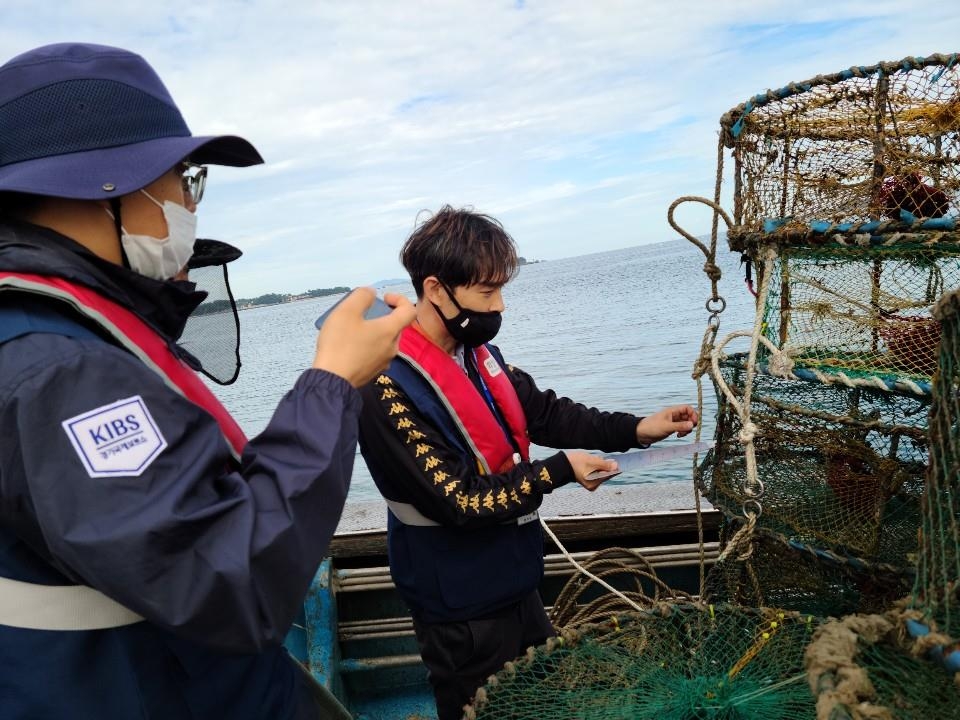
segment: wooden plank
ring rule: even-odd
[[[643,513],[634,515],[574,516],[558,518],[546,518],[547,524],[562,542],[590,541],[617,538],[636,538],[684,535],[695,535],[697,531],[697,517],[695,511],[673,511],[664,513]],[[336,535],[331,541],[330,555],[336,558],[348,558],[386,556],[386,529]],[[716,510],[710,509],[702,513],[704,532],[708,539],[715,536],[719,526],[720,515]],[[545,541],[549,548],[554,546],[546,536]],[[631,541],[630,545],[643,545]]]
[[[561,541],[588,540],[618,537],[633,537],[640,538],[649,536],[693,533],[697,532],[697,514],[693,511],[673,511],[665,513],[648,513],[633,515],[595,516],[584,516],[546,519],[548,525]],[[705,532],[712,533],[716,531],[719,525],[719,512],[711,509],[701,515]]]
[[[540,513],[561,542],[573,542],[619,538],[640,538],[658,536],[696,536],[697,522],[693,491],[684,483],[673,482],[614,486],[604,486],[590,494],[577,487],[565,487],[545,497]],[[338,530],[331,543],[330,554],[337,558],[352,558],[386,556],[386,504],[381,501],[349,504],[345,509]],[[719,513],[702,500],[701,517],[708,539],[714,536],[719,526]],[[670,544],[672,540],[667,539],[656,544]],[[639,541],[629,545],[643,545]]]

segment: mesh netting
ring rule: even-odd
[[[172,104],[123,82],[100,79],[73,79],[47,85],[5,103],[0,110],[0,136],[5,140],[0,147],[0,164],[6,165],[35,158],[131,144],[163,137],[189,136],[189,131],[181,115]]]
[[[852,613],[882,612],[909,593],[913,579],[911,574],[888,572],[865,566],[834,562],[808,547],[787,543],[781,535],[757,531],[750,539],[749,545],[738,552],[725,555],[710,570],[706,578],[703,601],[711,603],[725,603],[751,607],[774,607],[822,617],[838,617]],[[727,541],[742,526],[728,519],[724,524],[724,537]]]
[[[236,380],[240,369],[240,329],[236,306],[229,284],[227,266],[223,265],[206,265],[190,269],[189,279],[197,284],[197,289],[207,292],[208,296],[190,317],[179,340],[179,344],[199,360],[204,374],[220,384],[230,384]]]
[[[943,325],[944,333],[940,356],[940,369],[934,385],[934,397],[930,420],[930,467],[927,492],[924,497],[922,543],[914,605],[925,609],[925,618],[929,624],[954,638],[960,639],[960,529],[960,415],[960,295],[955,290],[942,298],[934,312]]]
[[[793,359],[795,374],[805,374],[824,382],[859,382],[869,387],[895,389],[916,394],[929,393],[929,379],[936,367],[941,324],[930,315],[930,310],[945,288],[960,287],[960,245],[945,242],[931,243],[909,242],[902,240],[864,248],[836,242],[805,248],[781,247],[774,265],[764,312],[764,336]]]
[[[913,640],[905,629],[905,615],[892,611],[882,615],[853,615],[826,623],[817,630],[806,652],[810,688],[817,694],[818,717],[842,720],[927,720],[931,718],[960,719],[960,688],[957,678],[929,655],[930,642]]]
[[[723,142],[735,152],[734,216],[738,230],[731,239],[733,244],[767,233],[796,237],[818,232],[857,230],[857,224],[873,222],[866,230],[875,231],[877,222],[908,225],[911,218],[939,218],[956,213],[960,173],[960,72],[955,55],[936,55],[845,70],[763,93],[725,114],[721,121]],[[953,232],[953,222],[934,223],[938,228]]]
[[[955,290],[942,297],[933,312],[943,329],[938,371],[933,382],[933,402],[930,415],[930,459],[922,511],[922,537],[913,595],[907,601],[894,605],[882,615],[851,615],[821,626],[806,653],[811,687],[818,695],[818,709],[823,717],[924,719],[929,718],[960,718],[960,622],[957,591],[960,574],[960,507],[957,496],[960,486],[960,402],[960,366],[960,297]]]
[[[857,562],[900,569],[915,563],[926,456],[927,405],[922,399],[864,388],[779,378],[757,373],[751,390],[750,419],[756,429],[755,445],[758,479],[765,484],[758,527],[777,533],[797,545],[813,548],[837,562]],[[699,486],[711,503],[731,518],[743,515],[746,476],[744,451],[740,441],[742,420],[720,390],[715,448],[706,456],[698,471]],[[734,395],[743,397],[746,374],[742,356],[731,356],[720,370]]]
[[[655,720],[814,718],[814,700],[807,686],[802,654],[817,624],[812,618],[780,611],[686,604],[659,604],[648,612],[630,614],[579,630],[565,630],[561,637],[528,652],[526,656],[508,664],[480,690],[466,718],[614,720],[651,718]]]

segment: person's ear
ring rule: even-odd
[[[437,305],[441,304],[448,300],[448,296],[446,291],[436,276],[428,276],[423,283],[423,293],[424,297],[427,301]]]

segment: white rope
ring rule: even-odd
[[[861,377],[851,377],[842,371],[827,373],[813,367],[803,368],[820,382],[827,385],[840,384],[850,387],[864,387],[886,391],[891,389],[890,384],[877,376]],[[795,362],[790,356],[790,350],[781,350],[765,337],[761,336],[759,340],[770,352],[767,368],[769,374],[784,379],[805,380],[794,372]],[[731,392],[719,373],[719,363],[725,357],[721,351],[730,341],[739,337],[753,337],[750,331],[736,331],[728,334],[715,348],[711,354],[712,370],[711,374],[724,391],[726,397],[740,412],[741,404]],[[929,391],[914,381],[907,378],[900,377],[892,382],[893,388],[922,396],[929,396]]]
[[[725,390],[725,394],[730,402],[740,411],[743,409],[742,403],[737,399],[723,379],[718,364],[726,357],[721,350],[732,340],[742,337],[754,338],[754,333],[750,331],[734,331],[725,336],[723,340],[715,347],[711,354],[711,362],[714,378]],[[760,335],[758,339],[771,353],[771,357],[768,363],[769,374],[776,374],[779,377],[800,380],[803,379],[793,373],[794,362],[787,351],[783,351],[778,348],[765,336]],[[780,372],[775,373],[775,369]]]
[[[759,507],[762,494],[762,486],[758,481],[754,442],[757,432],[757,426],[750,419],[750,399],[755,372],[757,349],[761,342],[770,350],[772,357],[778,357],[777,367],[781,369],[792,369],[793,361],[763,335],[763,317],[769,290],[775,254],[770,250],[764,260],[764,271],[760,291],[757,298],[757,307],[754,326],[751,332],[739,331],[728,334],[711,352],[711,365],[713,378],[727,399],[737,412],[742,428],[738,438],[744,447],[746,470],[744,493]],[[722,376],[719,365],[722,355],[722,350],[728,342],[737,337],[750,337],[751,341],[746,370],[745,388],[742,403],[734,394]],[[748,518],[753,514],[744,509],[744,513]]]
[[[750,404],[755,372],[756,359],[758,348],[763,332],[763,317],[770,286],[770,279],[773,274],[773,267],[775,254],[772,250],[768,250],[764,259],[764,275],[757,301],[757,309],[748,358],[741,418],[743,431],[741,440],[745,449],[747,472],[745,489],[757,487],[757,471],[755,449],[753,440],[756,433],[756,428],[750,420]],[[759,505],[759,496],[751,494],[750,494]]]
[[[540,517],[541,526],[563,554],[577,570],[602,586],[623,600],[638,612],[642,612],[648,609],[639,605],[621,592],[603,580],[587,570],[570,554],[547,524],[544,519]]]
[[[842,371],[834,373],[825,373],[814,368],[805,368],[821,382],[828,384],[840,383],[849,387],[865,387],[874,388],[886,391],[890,389],[889,384],[877,376],[851,378]],[[901,390],[906,390],[916,395],[925,396],[930,395],[929,391],[910,379],[900,377],[893,382],[894,388]]]

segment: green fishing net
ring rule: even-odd
[[[939,353],[939,367],[933,381],[933,402],[930,415],[930,459],[922,505],[922,533],[913,595],[879,615],[851,615],[827,623],[818,630],[806,654],[811,686],[818,694],[818,707],[825,717],[858,720],[862,718],[900,718],[907,720],[960,717],[960,605],[957,594],[960,583],[960,378],[960,297],[955,289],[942,297],[932,312],[943,329]]]
[[[943,296],[934,311],[944,328],[939,371],[934,384],[934,396],[930,425],[930,468],[927,492],[924,497],[922,541],[913,606],[924,608],[926,620],[940,631],[960,640],[960,297],[955,290]]]
[[[895,390],[918,396],[928,395],[930,378],[937,364],[940,324],[929,312],[945,288],[960,287],[960,245],[952,242],[887,237],[884,241],[865,246],[840,238],[811,247],[779,246],[763,313],[763,335],[791,359],[794,373],[807,379],[886,390]],[[762,346],[759,361],[764,364],[769,353]]]
[[[648,611],[619,616],[600,624],[565,631],[542,647],[530,649],[526,656],[510,663],[482,688],[466,716],[471,718],[547,720],[551,719],[620,720],[627,718],[662,720],[814,718],[814,700],[806,684],[802,654],[817,624],[812,618],[782,611],[720,606],[660,603]]]
[[[763,485],[758,526],[798,546],[812,549],[834,562],[883,567],[895,571],[915,564],[927,449],[926,430],[929,402],[924,398],[867,388],[769,376],[759,371],[752,380],[749,419],[755,429],[754,443],[758,479]],[[717,443],[698,468],[697,480],[704,495],[730,518],[742,517],[748,500],[745,456],[741,436],[744,424],[736,408],[718,388]],[[736,399],[744,399],[747,375],[744,356],[730,356],[721,365],[721,377]]]
[[[884,571],[878,568],[846,562],[835,562],[812,548],[787,541],[782,535],[756,530],[739,552],[729,552],[711,567],[706,578],[703,601],[713,603],[727,603],[757,607],[775,607],[821,617],[837,617],[848,614],[882,612],[909,594],[913,579],[912,573]],[[723,524],[723,539],[728,542],[742,526],[737,520],[726,519]]]
[[[960,287],[960,231],[956,226],[960,195],[960,69],[954,54],[914,57],[822,75],[758,95],[732,109],[721,118],[721,144],[732,149],[734,209],[727,240],[758,273],[757,323],[753,332],[738,333],[756,343],[755,359],[728,353],[725,339],[714,348],[714,380],[720,404],[715,450],[697,473],[702,492],[729,518],[755,516],[758,530],[778,535],[786,542],[835,563],[893,573],[912,570],[917,563],[923,489],[928,460],[928,415],[943,323],[930,312],[945,289]],[[748,474],[747,457],[756,454],[756,480]],[[718,154],[721,178],[725,153]]]
[[[919,720],[960,718],[960,685],[954,675],[929,653],[929,646],[914,640],[908,632],[905,616],[896,610],[880,615],[852,615],[825,623],[815,633],[805,658],[811,688],[817,695],[818,717],[834,720]]]

